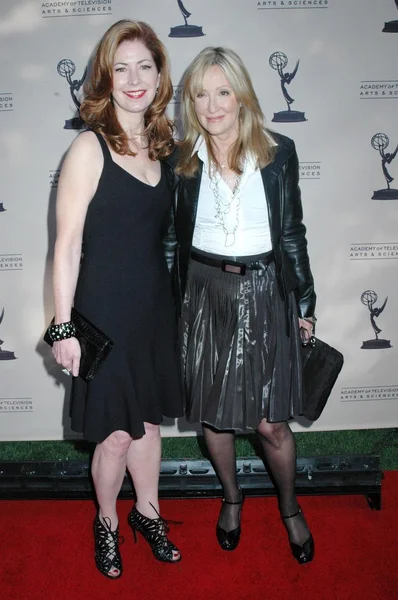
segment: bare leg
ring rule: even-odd
[[[102,523],[107,525],[112,531],[116,531],[118,524],[118,520],[116,508],[116,503],[126,470],[126,462],[128,449],[132,440],[130,436],[124,431],[115,431],[96,447],[93,458],[91,468],[97,499],[99,506],[99,518]],[[107,573],[114,578],[120,574],[120,570],[114,566]],[[114,541],[109,533],[108,538],[109,548],[114,549]],[[109,560],[113,559],[115,554],[111,551],[108,555]]]
[[[256,430],[264,452],[267,465],[274,480],[279,502],[279,509],[282,516],[294,514],[298,509],[298,504],[295,492],[296,464],[296,448],[295,439],[287,423],[268,423],[264,418]],[[301,546],[308,539],[310,534],[308,526],[302,513],[295,517],[283,521],[288,532],[290,541]]]
[[[223,495],[226,500],[232,502],[239,502],[242,498],[237,479],[235,441],[235,433],[228,431],[219,431],[204,425],[202,430],[211,461],[223,488]],[[233,530],[239,526],[241,508],[241,504],[233,505],[224,503],[221,510],[218,523],[221,528],[228,532]]]
[[[144,423],[146,434],[140,438],[133,439],[127,454],[127,467],[131,475],[133,481],[137,499],[136,506],[138,511],[145,516],[152,519],[159,517],[154,508],[159,512],[158,493],[159,476],[161,460],[161,439],[159,426],[148,423]]]
[[[111,529],[115,530],[118,524],[118,519],[116,509],[116,502],[125,474],[128,449],[132,441],[130,435],[123,431],[116,431],[112,434],[96,447],[93,458],[91,468],[97,499],[99,506],[99,514],[100,518],[107,517],[111,520]]]
[[[144,423],[146,434],[142,437],[133,440],[129,448],[127,456],[127,466],[132,478],[136,494],[137,501],[135,506],[138,512],[150,519],[158,519],[160,511],[159,512],[158,491],[160,466],[161,462],[161,439],[159,426],[146,422]],[[173,558],[177,561],[180,557],[180,553],[173,550]]]

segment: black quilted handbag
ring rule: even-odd
[[[108,337],[80,313],[76,309],[72,308],[71,313],[71,320],[76,330],[76,338],[78,339],[81,349],[81,355],[79,371],[79,375],[87,382],[93,379],[113,347],[113,341]],[[51,347],[53,343],[47,328],[44,339]],[[53,319],[50,325],[54,323]]]
[[[303,374],[304,396],[302,415],[309,420],[314,421],[318,419],[324,408],[343,365],[344,357],[340,352],[318,338],[312,336],[308,341],[302,344],[302,358]]]

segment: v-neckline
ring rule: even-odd
[[[161,162],[160,164],[161,169],[160,178],[156,185],[152,185],[140,179],[131,173],[127,171],[127,170],[117,163],[115,162],[111,154],[110,153],[110,157],[113,164],[120,169],[125,173],[137,181],[146,186],[152,189],[153,189],[157,188],[160,184],[162,180],[163,176],[163,170]]]

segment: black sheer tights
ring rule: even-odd
[[[297,513],[298,505],[294,490],[296,471],[296,447],[294,437],[287,423],[269,423],[263,419],[256,431],[264,453],[266,463],[275,485],[278,496],[279,509],[282,517]],[[222,485],[224,498],[232,503],[242,499],[241,492],[238,486],[236,467],[235,436],[234,432],[226,431],[220,431],[204,425],[203,430],[204,437],[211,461]],[[286,528],[291,542],[300,545],[304,544],[310,534],[308,526],[302,513],[294,517],[283,521]],[[240,521],[241,505],[231,505],[224,503],[220,515],[218,523],[225,531],[230,531],[238,527]]]
[[[269,423],[263,419],[256,431],[264,453],[265,461],[276,488],[278,496],[279,510],[282,517],[292,515],[298,511],[298,505],[295,493],[296,461],[296,447],[294,435],[286,422],[278,423]],[[302,546],[311,535],[303,514],[299,514],[292,518],[283,520],[291,542]]]
[[[203,434],[212,464],[217,474],[223,488],[223,497],[230,502],[239,502],[242,498],[241,491],[238,487],[236,465],[235,440],[235,436],[234,432],[216,430],[207,426],[203,426]],[[239,526],[241,510],[241,505],[231,505],[224,503],[221,510],[218,522],[219,526],[228,532],[233,530]]]

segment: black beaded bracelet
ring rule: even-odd
[[[58,324],[50,325],[48,329],[48,333],[50,337],[53,342],[59,341],[73,337],[76,335],[76,330],[74,325],[71,321]]]

